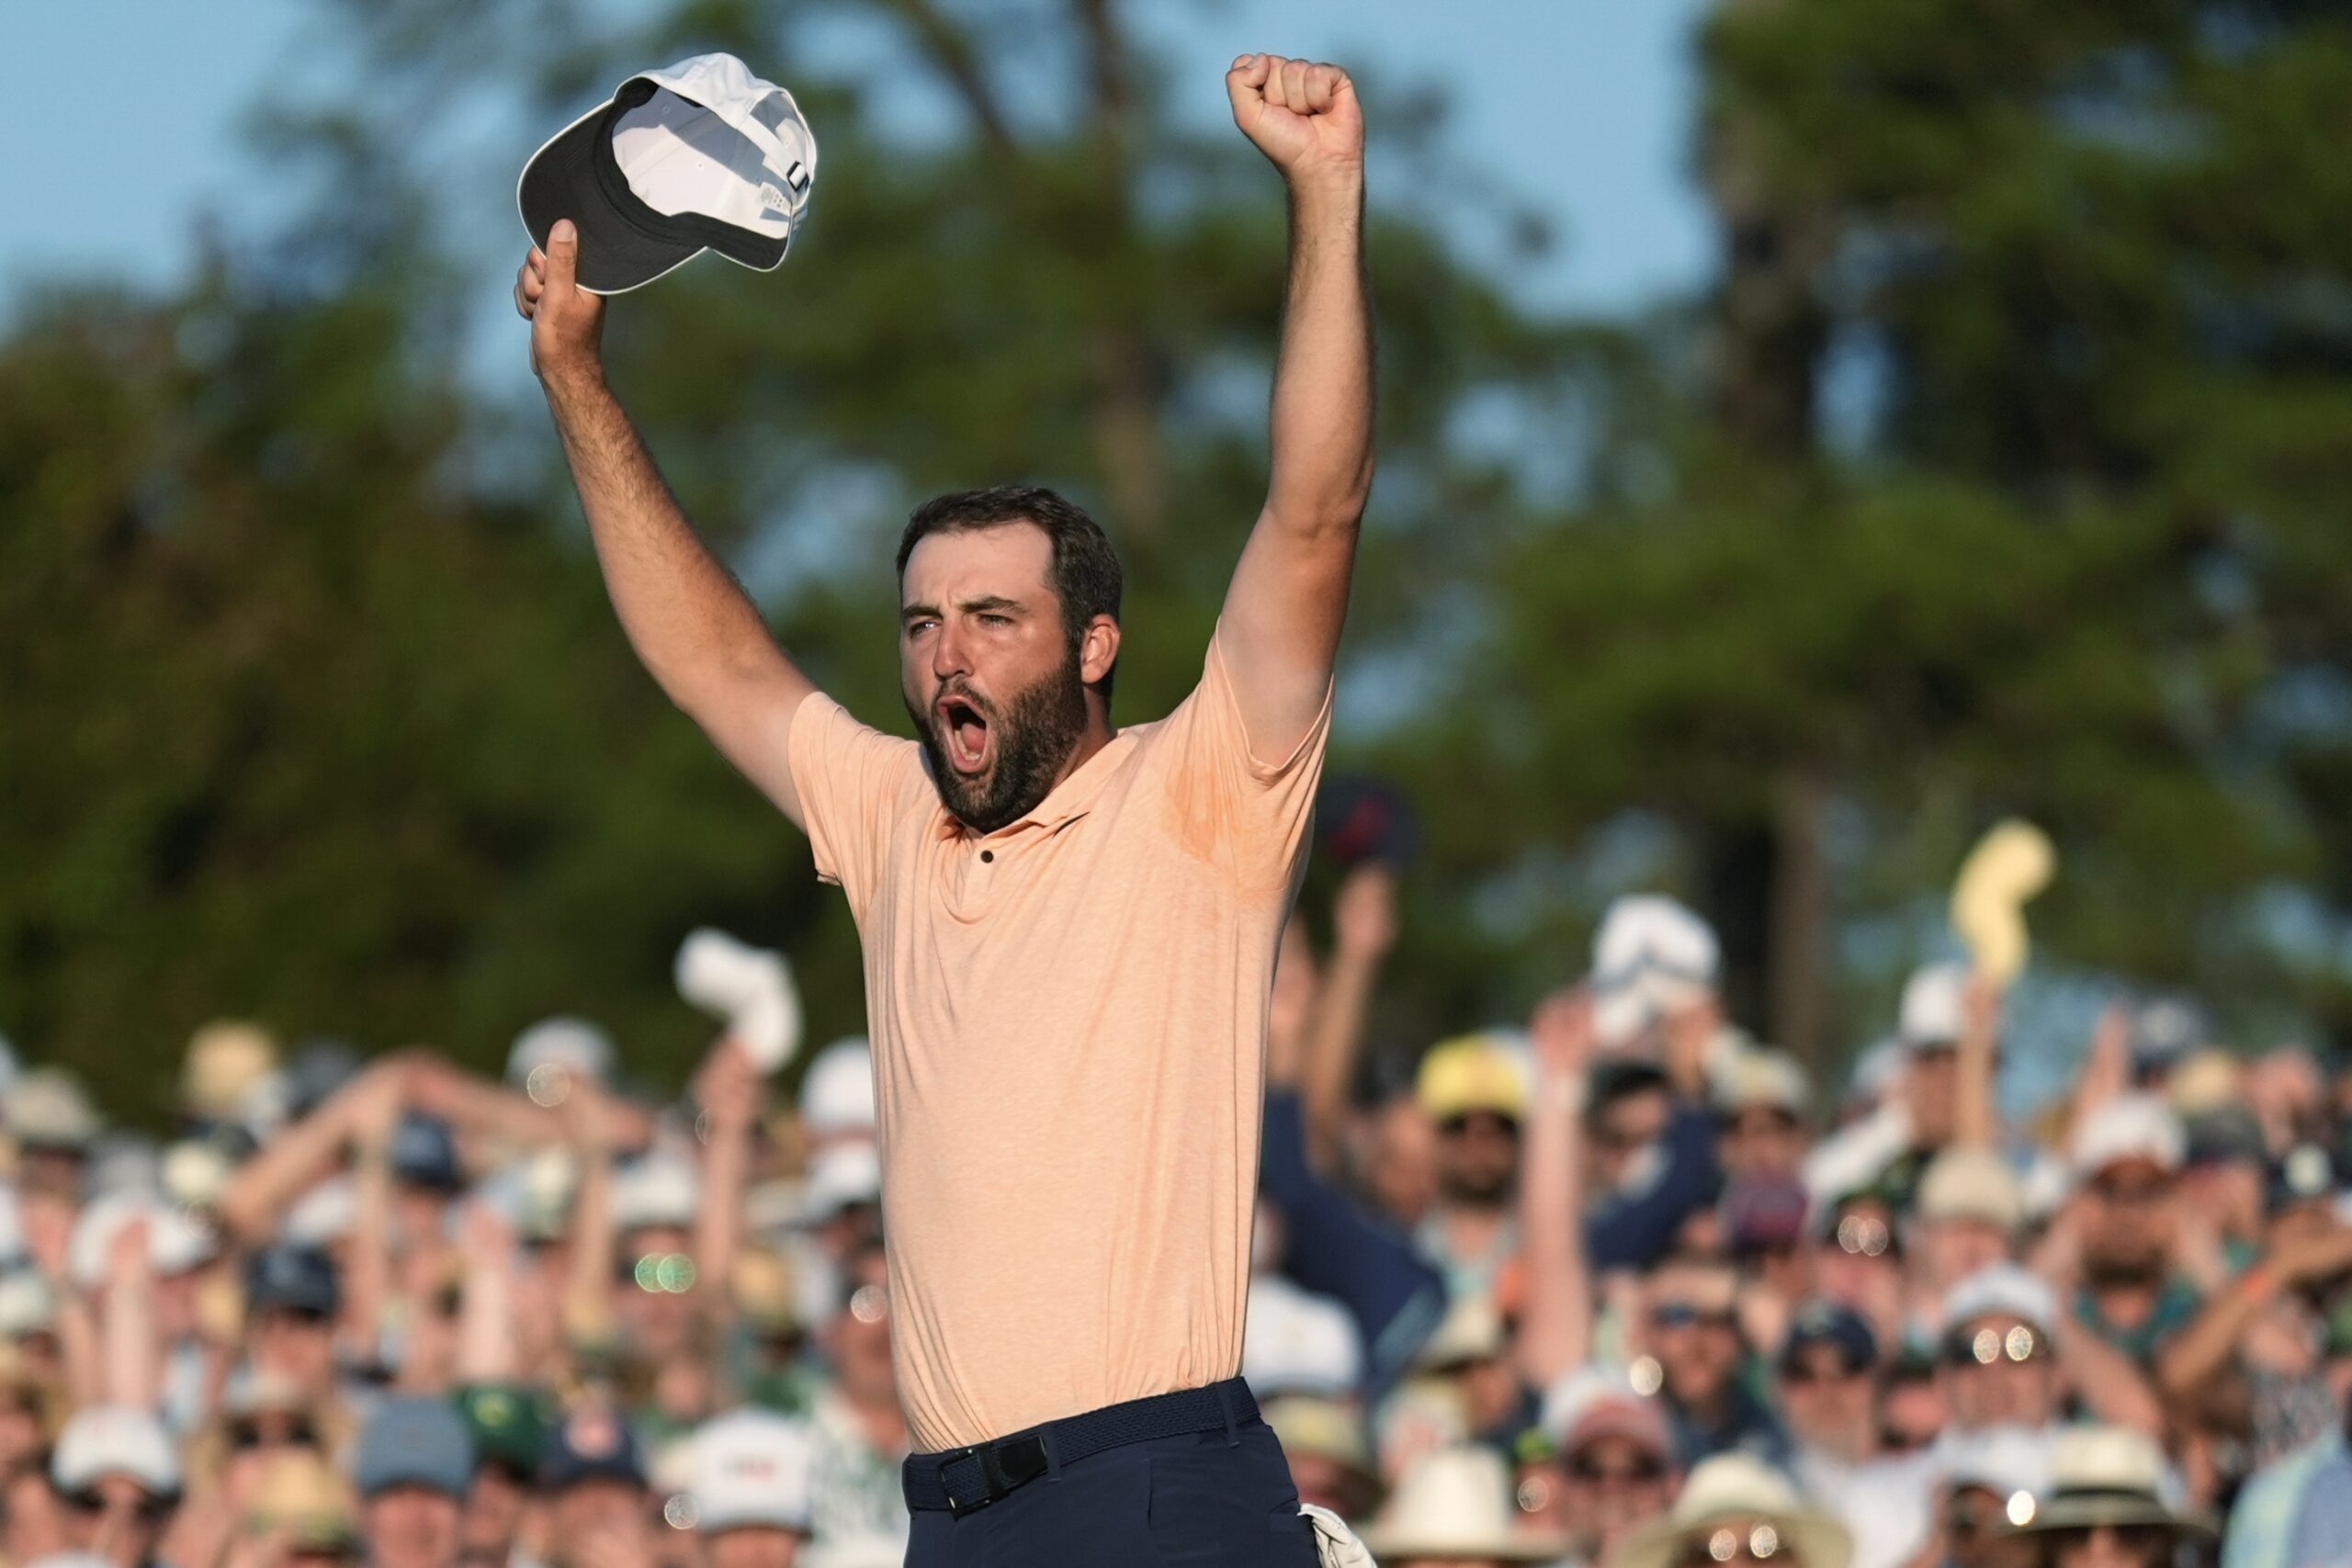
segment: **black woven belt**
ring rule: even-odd
[[[964,1449],[910,1456],[902,1468],[903,1493],[910,1510],[944,1510],[959,1516],[988,1506],[1059,1465],[1069,1465],[1110,1449],[1162,1438],[1235,1427],[1260,1420],[1258,1407],[1245,1382],[1238,1377],[1213,1384],[1115,1404]]]

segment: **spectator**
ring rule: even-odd
[[[2177,1488],[2156,1445],[2141,1433],[2093,1427],[2070,1432],[2052,1454],[2049,1489],[2037,1499],[2029,1518],[2017,1522],[2018,1535],[2034,1548],[2031,1560],[2037,1568],[2172,1568],[2183,1543],[2210,1541],[2214,1532],[2207,1520],[2184,1511],[2165,1497]]]
[[[617,1410],[589,1402],[573,1410],[549,1436],[540,1478],[549,1512],[549,1543],[556,1568],[613,1568],[646,1562],[654,1556],[652,1502],[646,1462],[638,1439]]]
[[[1562,1555],[1564,1540],[1514,1520],[1507,1470],[1499,1457],[1483,1447],[1443,1448],[1421,1458],[1404,1479],[1375,1527],[1364,1533],[1364,1544],[1386,1568],[1476,1568],[1480,1565],[1548,1562]]]
[[[909,1523],[899,1469],[910,1447],[891,1361],[889,1292],[882,1252],[876,1247],[852,1257],[847,1267],[841,1311],[819,1336],[833,1377],[811,1410],[810,1508],[812,1539],[827,1554],[879,1541],[904,1541]]]
[[[1425,1255],[1445,1273],[1453,1300],[1489,1294],[1503,1262],[1518,1247],[1510,1203],[1517,1184],[1521,1126],[1526,1114],[1526,1072],[1518,1055],[1496,1035],[1461,1036],[1434,1045],[1422,1059],[1416,1090],[1423,1112],[1437,1130],[1437,1202],[1416,1233]]]
[[[360,1498],[360,1533],[369,1568],[454,1568],[460,1555],[464,1504],[471,1486],[475,1464],[470,1435],[458,1413],[443,1400],[401,1395],[380,1403],[362,1430],[352,1469],[354,1488]]]
[[[764,1412],[743,1411],[717,1418],[702,1427],[694,1440],[693,1524],[707,1568],[796,1568],[810,1533],[809,1438],[805,1426]]]
[[[52,1481],[63,1505],[63,1539],[67,1549],[96,1556],[119,1568],[147,1568],[157,1562],[156,1547],[182,1489],[182,1471],[169,1434],[158,1418],[147,1411],[118,1405],[95,1405],[78,1412],[61,1432],[51,1462]]]
[[[1806,1303],[1795,1314],[1777,1360],[1777,1390],[1792,1444],[1792,1472],[1811,1496],[1837,1499],[1880,1454],[1882,1429],[1878,1408],[1879,1352],[1875,1337],[1858,1313],[1840,1303],[1824,1300]]]
[[[1907,1247],[1916,1258],[1907,1299],[1909,1319],[1931,1331],[1940,1325],[1946,1299],[1962,1280],[1993,1264],[2011,1258],[2012,1240],[2023,1222],[2023,1201],[2019,1184],[2006,1160],[1991,1149],[1955,1147],[1939,1152],[1923,1169]]]
[[[1384,1491],[1361,1416],[1343,1401],[1306,1394],[1288,1394],[1264,1401],[1261,1411],[1275,1431],[1290,1463],[1293,1481],[1303,1502],[1329,1508],[1342,1518],[1360,1524],[1370,1519],[1379,1506]]]
[[[1657,1401],[1639,1393],[1621,1377],[1595,1371],[1569,1379],[1546,1400],[1543,1432],[1552,1438],[1549,1472],[1532,1500],[1549,1506],[1532,1508],[1526,1477],[1521,1477],[1521,1506],[1566,1537],[1568,1561],[1588,1565],[1612,1562],[1634,1529],[1657,1517],[1668,1506],[1680,1480],[1668,1424]]]
[[[1678,1467],[1688,1472],[1703,1460],[1738,1449],[1774,1463],[1784,1463],[1792,1454],[1787,1437],[1777,1418],[1742,1379],[1747,1354],[1737,1314],[1738,1279],[1729,1265],[1717,1259],[1687,1256],[1667,1259],[1649,1276],[1645,1292],[1640,1342],[1646,1354],[1635,1363],[1637,1388],[1647,1376],[1655,1379],[1674,1438]]]
[[[1623,1568],[1689,1568],[1737,1562],[1770,1562],[1778,1568],[1848,1568],[1853,1547],[1846,1529],[1828,1517],[1803,1505],[1783,1477],[1758,1460],[1745,1454],[1724,1454],[1693,1470],[1668,1514],[1635,1536],[1616,1561]]]
[[[2070,1306],[2074,1318],[2103,1343],[2115,1346],[2142,1370],[2151,1369],[2165,1343],[2188,1325],[2199,1306],[2199,1292],[2175,1269],[2180,1222],[2175,1201],[2185,1138],[2169,1108],[2152,1095],[2132,1094],[2112,1100],[2086,1115],[2075,1134],[2071,1161],[2077,1183],[2070,1218],[2082,1276]]]

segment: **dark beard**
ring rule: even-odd
[[[920,711],[907,704],[941,801],[953,816],[980,834],[991,833],[1020,819],[1045,799],[1084,731],[1088,715],[1078,656],[1074,647],[1063,665],[1014,696],[1002,711],[967,689],[949,689],[981,713],[989,726],[996,751],[992,767],[979,777],[967,777],[951,767],[937,732],[936,695],[931,710]]]

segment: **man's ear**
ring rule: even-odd
[[[1121,645],[1121,630],[1118,623],[1107,615],[1098,615],[1090,623],[1081,636],[1080,656],[1081,681],[1088,685],[1093,685],[1106,676],[1115,663]]]

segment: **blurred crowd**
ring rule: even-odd
[[[2065,1096],[2020,1122],[2002,1116],[2003,997],[1961,964],[1914,975],[1886,1038],[1826,1083],[1724,1018],[1714,935],[1689,908],[1653,896],[1620,899],[1600,927],[1590,971],[1518,1027],[1435,1042],[1393,1083],[1364,1061],[1363,1041],[1398,915],[1391,874],[1365,865],[1341,885],[1321,952],[1294,920],[1271,1008],[1261,1195],[1243,1371],[1282,1439],[1302,1497],[1351,1520],[1383,1564],[1847,1568],[2313,1568],[2352,1562],[2352,1227],[2340,1145],[2352,1084],[2301,1050],[2225,1051],[2184,1004],[2117,1004],[2101,1018]],[[188,1043],[171,1139],[110,1130],[64,1065],[0,1061],[0,1553],[8,1568],[765,1568],[898,1562],[907,1531],[870,1059],[858,1039],[797,1055],[797,1005],[782,959],[698,932],[678,978],[721,1028],[682,1099],[636,1092],[595,1025],[558,1017],[525,1032],[495,1080],[423,1050],[376,1057],[217,1022]]]

